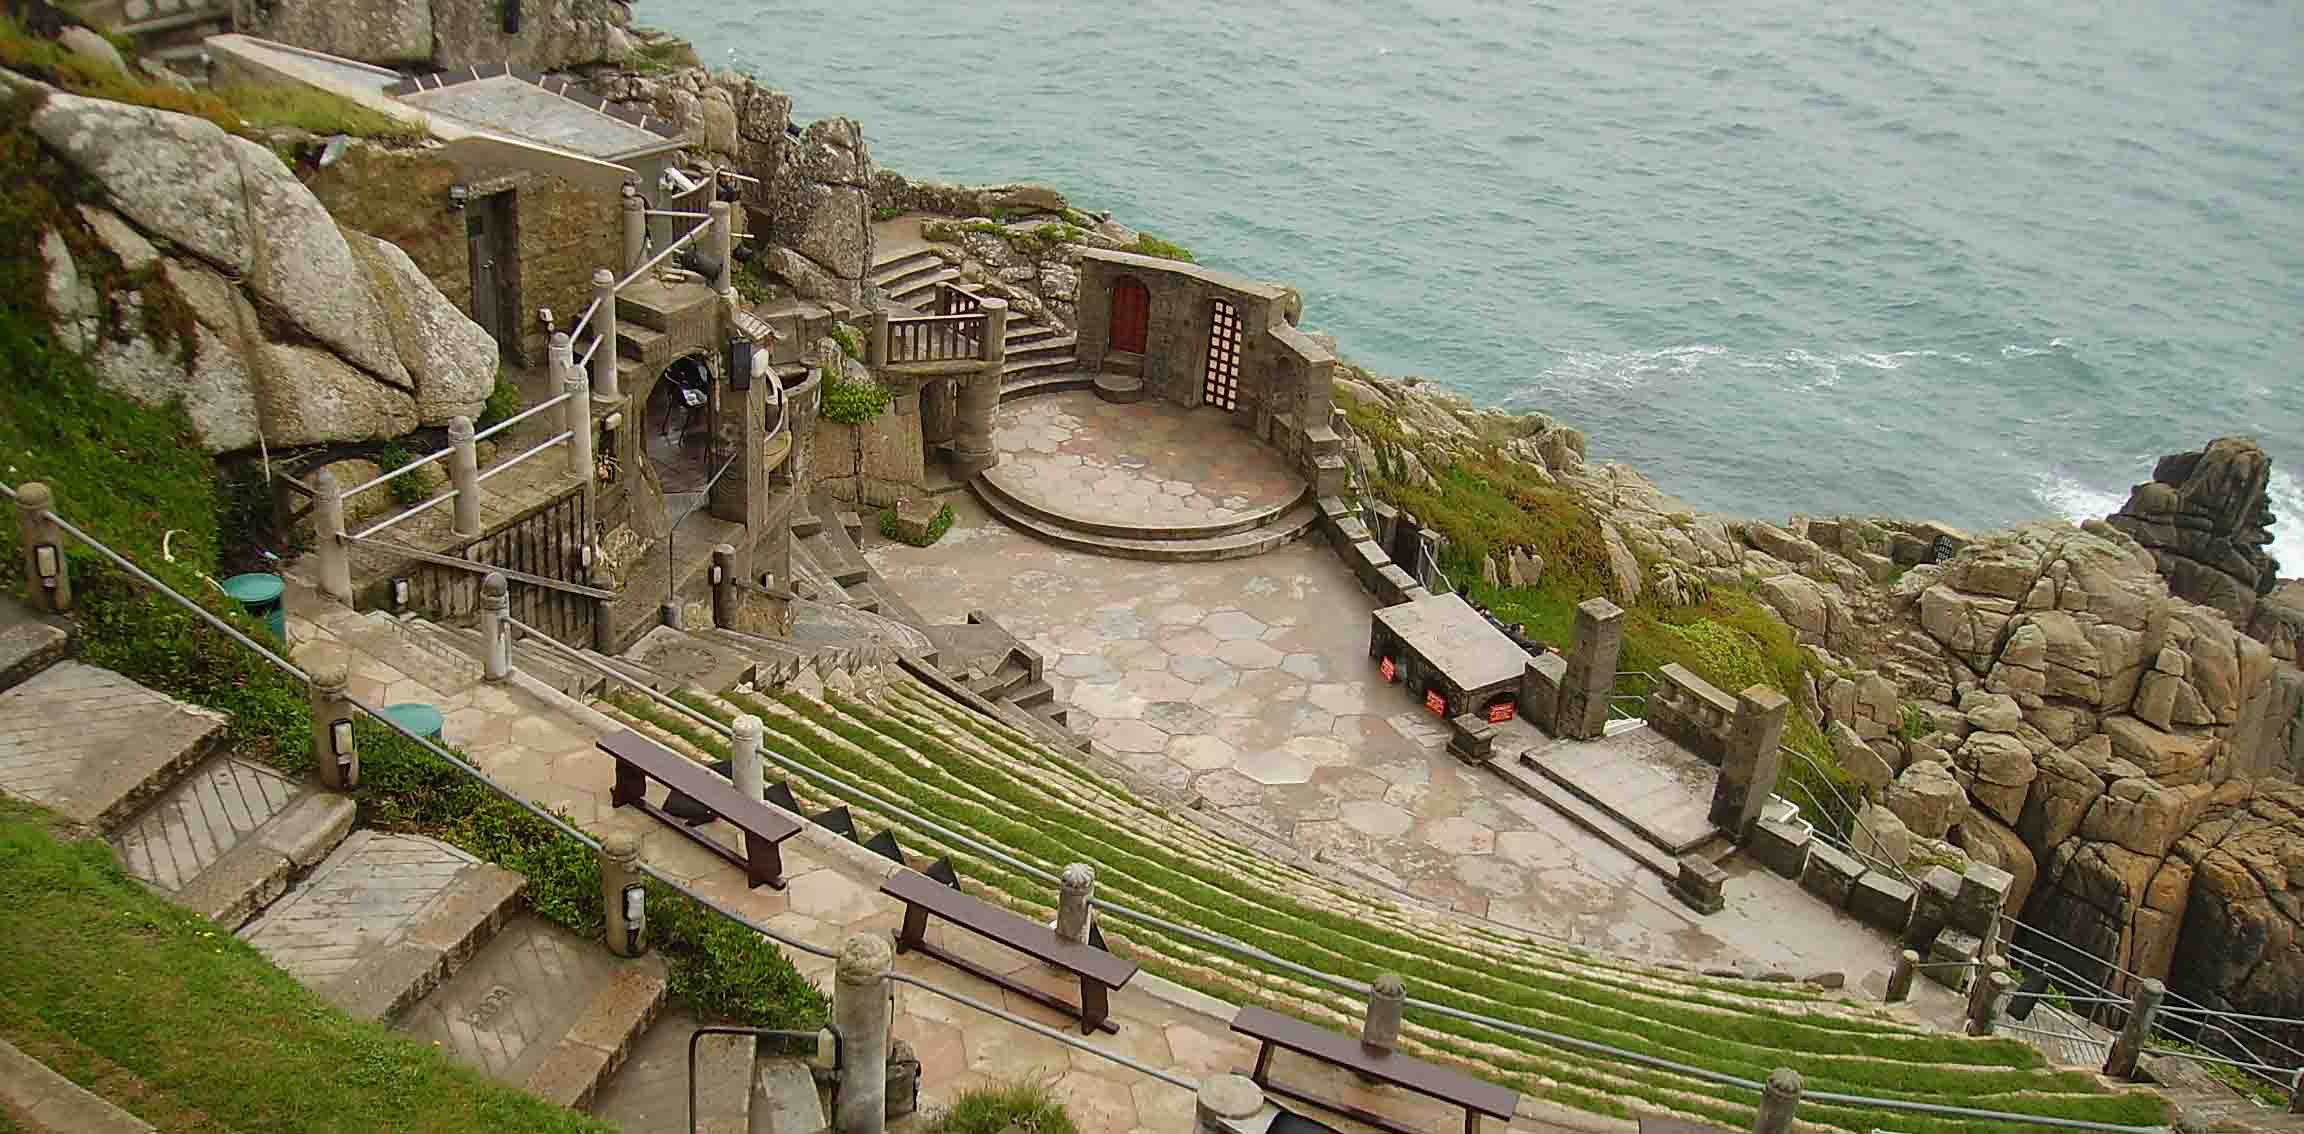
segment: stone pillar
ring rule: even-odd
[[[1005,355],[1004,338],[1008,302],[994,297],[981,300],[985,317],[985,363],[976,375],[964,380],[957,399],[953,442],[952,473],[956,480],[966,480],[994,466],[999,458],[993,440],[994,420],[998,405]]]
[[[2150,1037],[2155,1017],[2166,993],[2163,982],[2155,978],[2144,979],[2132,995],[2129,1016],[2109,1047],[2107,1059],[2103,1072],[2108,1077],[2125,1081],[2133,1079],[2144,1047]]]
[[[500,683],[511,675],[510,649],[511,633],[508,586],[505,576],[498,572],[491,572],[483,577],[480,589],[479,622],[484,648],[484,680]]]
[[[731,545],[723,543],[713,547],[709,578],[712,598],[711,605],[713,626],[724,629],[741,629],[737,625],[738,586],[741,579],[736,549]]]
[[[1093,913],[1094,870],[1086,863],[1073,863],[1066,867],[1060,876],[1060,890],[1055,929],[1056,936],[1075,944],[1087,945]]]
[[[1395,973],[1378,974],[1373,983],[1364,1019],[1362,1045],[1389,1051],[1396,1047],[1401,1029],[1406,994],[1403,979]]]
[[[586,484],[587,496],[595,477],[596,453],[586,379],[574,367],[572,345],[565,334],[555,335],[550,350],[561,378],[556,388],[568,398],[561,407],[564,417],[562,428],[571,435],[568,450],[568,472]]]
[[[336,601],[349,604],[353,599],[348,546],[345,542],[346,535],[342,489],[331,469],[323,468],[314,476],[316,544],[321,590]]]
[[[1780,743],[1790,702],[1774,689],[1756,684],[1739,693],[1736,714],[1732,720],[1709,814],[1711,823],[1740,843],[1770,797],[1779,775],[1781,762]]]
[[[763,802],[765,798],[764,766],[761,754],[764,723],[760,717],[752,714],[740,714],[732,720],[730,750],[732,781],[740,795],[755,802]]]
[[[1235,1134],[1251,1125],[1268,1108],[1263,1089],[1245,1076],[1234,1074],[1213,1075],[1201,1081],[1195,1109],[1195,1134]]]
[[[638,957],[646,951],[644,896],[635,901],[631,889],[642,885],[643,876],[639,868],[641,842],[637,835],[628,831],[616,831],[602,838],[599,854],[602,898],[606,921],[605,941],[611,952],[624,957]],[[635,911],[641,915],[637,920],[631,916]]]
[[[596,306],[590,328],[600,339],[591,359],[591,374],[592,394],[595,399],[610,402],[620,401],[617,346],[616,277],[606,268],[595,270],[593,281]]]
[[[2293,1114],[2304,1114],[2304,1067],[2300,1067],[2292,1079],[2288,1113]]]
[[[640,268],[647,258],[647,221],[645,215],[645,203],[640,195],[636,184],[628,180],[623,187],[621,200],[623,272],[628,274]]]
[[[1898,1003],[1908,999],[1920,959],[1919,953],[1912,949],[1904,949],[1899,953],[1896,964],[1890,976],[1884,998],[1885,1003]]]
[[[888,974],[893,958],[891,940],[883,933],[853,935],[844,942],[837,959],[833,995],[833,1026],[843,1045],[844,1066],[835,1092],[834,1129],[838,1134],[883,1134],[885,1128],[886,1078],[884,1069],[888,1060],[891,1001]]]
[[[594,602],[594,650],[604,654],[613,654],[619,652],[612,626],[612,613],[615,599],[609,598],[596,598]],[[589,584],[599,590],[616,591],[615,581],[604,563],[597,556],[589,573]]]
[[[341,647],[327,643],[310,643],[296,650],[292,659],[306,674],[314,744],[313,751],[319,779],[324,787],[336,792],[347,792],[358,786],[359,772],[357,748],[352,731],[356,711],[348,696],[349,656]]]
[[[889,356],[890,314],[885,308],[876,308],[868,313],[865,341],[865,362],[868,367],[877,368],[885,364]]]
[[[68,613],[74,604],[61,527],[50,516],[54,502],[52,491],[43,482],[28,482],[19,486],[16,499],[28,602],[37,611],[56,614]]]
[[[460,538],[474,538],[480,534],[481,518],[481,497],[474,428],[470,418],[458,415],[449,420],[448,429],[451,451],[448,460],[451,484],[456,494],[452,503],[452,532]]]
[[[734,229],[732,221],[732,206],[729,202],[715,199],[709,204],[711,253],[717,260],[718,266],[712,286],[716,293],[725,296],[733,293],[734,253]]]
[[[2005,969],[2005,961],[1995,957],[1985,978],[1972,984],[1967,1029],[1967,1034],[1974,1036],[1990,1036],[1994,1034],[2000,1013],[2001,1002],[2015,985],[2015,980]]]
[[[1606,598],[1596,597],[1580,603],[1576,609],[1574,649],[1568,655],[1565,682],[1561,688],[1552,731],[1555,736],[1590,740],[1603,736],[1608,706],[1622,645],[1624,611]]]
[[[1787,1068],[1780,1068],[1772,1071],[1766,1083],[1754,1120],[1753,1134],[1790,1134],[1803,1089],[1802,1078],[1797,1072]]]

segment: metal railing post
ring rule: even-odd
[[[483,577],[480,588],[479,621],[484,647],[484,680],[491,682],[502,682],[511,676],[509,603],[508,582],[500,572],[491,572]]]
[[[481,516],[480,482],[473,423],[469,417],[458,416],[450,419],[447,427],[452,450],[448,463],[452,488],[456,491],[452,506],[453,518],[452,529],[455,536],[472,539],[480,534]]]
[[[341,488],[332,469],[324,467],[317,472],[313,481],[315,491],[314,518],[321,590],[333,599],[348,604],[353,600],[350,566],[350,551],[346,542],[345,503]]]
[[[622,231],[623,272],[629,273],[638,269],[647,258],[647,240],[645,204],[633,182],[627,181],[622,188],[621,207]]]
[[[592,393],[595,398],[606,401],[621,400],[619,394],[616,293],[616,276],[605,267],[594,272],[595,312],[591,329],[599,338],[591,357],[591,377]]]
[[[51,489],[43,482],[29,482],[18,486],[16,500],[28,600],[35,610],[55,614],[68,613],[73,607],[72,589],[62,541],[63,532],[50,513],[54,501]]]
[[[717,294],[728,295],[734,292],[734,230],[732,216],[732,206],[729,202],[715,199],[708,206],[711,227],[712,253],[718,264],[712,288]]]
[[[2165,995],[2165,985],[2159,979],[2149,978],[2141,982],[2132,997],[2127,1019],[2109,1047],[2103,1073],[2110,1078],[2126,1081],[2134,1077],[2139,1059],[2152,1033],[2155,1018]]]

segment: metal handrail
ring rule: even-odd
[[[668,243],[666,247],[628,274],[615,282],[613,291],[619,293],[654,269],[681,248],[709,229],[709,221],[697,225],[684,235]]]
[[[357,546],[373,548],[416,561],[477,574],[500,573],[508,580],[600,600],[612,600],[618,597],[618,592],[533,574],[502,566],[472,561],[380,540],[369,540],[346,536],[347,543]]]
[[[939,323],[982,322],[987,317],[980,311],[946,315],[931,315],[891,316],[888,321],[891,326]]]
[[[474,438],[475,442],[487,439],[516,425],[535,415],[563,404],[569,399],[570,395],[563,392],[475,434]]]
[[[597,313],[600,306],[600,300],[596,295],[590,302],[579,317],[571,326],[569,332],[571,340],[581,337],[591,320]]]
[[[476,482],[484,482],[496,475],[512,468],[532,457],[562,443],[573,439],[574,432],[565,430],[556,435],[507,460],[479,473]]]
[[[643,210],[643,214],[648,217],[710,220],[710,214],[706,212],[649,209]]]
[[[606,334],[594,336],[581,356],[575,359],[575,367],[580,373],[588,368],[591,361],[606,340]]]
[[[459,490],[451,488],[446,492],[353,534],[353,539],[368,539],[442,503],[452,500],[459,495]]]
[[[451,453],[453,449],[442,449],[410,462],[341,493],[342,498],[348,500],[358,493],[377,486],[422,467],[445,458]]]

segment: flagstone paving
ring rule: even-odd
[[[1164,403],[1110,404],[1085,390],[1018,400],[998,409],[994,440],[1004,459],[986,474],[1006,492],[1033,507],[1067,517],[1150,526],[1181,527],[1222,524],[1284,509],[1301,495],[1305,483],[1247,431],[1230,427],[1228,415],[1214,409],[1191,409]]]

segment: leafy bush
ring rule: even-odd
[[[934,545],[949,529],[957,517],[950,504],[941,507],[928,526],[924,538],[917,541],[905,538],[900,532],[897,514],[893,509],[883,511],[879,517],[877,527],[883,537],[919,547]]]
[[[1137,254],[1192,263],[1196,262],[1194,255],[1187,248],[1149,233],[1140,232],[1136,241],[1125,250]]]
[[[873,209],[872,218],[877,223],[890,221],[906,215],[907,211],[903,208],[895,206],[878,206]]]
[[[922,1134],[1001,1134],[1013,1126],[1028,1134],[1076,1134],[1076,1126],[1061,1102],[1056,1097],[1048,1079],[999,1080],[961,1092],[949,1105],[931,1112]]]
[[[386,486],[393,500],[404,509],[420,505],[431,497],[430,489],[435,471],[427,467],[393,479]],[[382,470],[389,471],[405,467],[417,458],[400,442],[390,442],[377,450],[375,459]]]
[[[752,263],[744,262],[738,264],[732,275],[734,286],[739,296],[746,304],[755,305],[767,303],[773,299],[773,287]]]
[[[860,362],[865,360],[864,344],[860,332],[847,324],[835,323],[831,329],[830,334],[842,353],[851,359]]]
[[[485,430],[517,414],[521,410],[519,389],[499,370],[480,416],[475,423],[476,430]]]
[[[870,421],[886,410],[892,400],[892,395],[886,388],[873,381],[856,381],[835,377],[827,372],[822,397],[821,415],[825,420],[843,424],[855,425]]]

